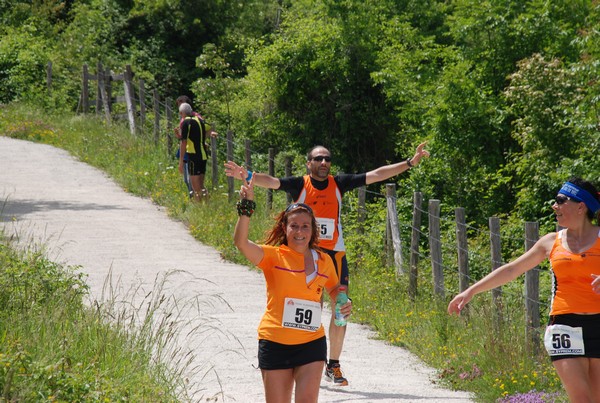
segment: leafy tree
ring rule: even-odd
[[[461,206],[467,209],[472,220],[482,223],[489,216],[503,211],[510,196],[509,188],[499,173],[504,163],[504,151],[511,145],[506,143],[505,128],[498,105],[498,100],[489,88],[481,85],[471,62],[465,60],[459,49],[449,46],[442,46],[435,42],[436,37],[424,37],[408,23],[396,19],[388,22],[378,62],[382,67],[380,71],[373,73],[375,79],[383,88],[389,102],[393,104],[399,119],[402,131],[397,137],[404,135],[412,141],[426,136],[429,140],[428,146],[433,153],[433,158],[426,163],[426,167],[411,175],[409,188],[425,191],[430,197],[441,198],[450,206]]]
[[[270,45],[258,49],[250,55],[248,69],[248,81],[253,90],[253,96],[262,98],[260,130],[252,135],[282,149],[296,148],[304,151],[316,144],[322,144],[331,148],[336,157],[336,162],[346,171],[361,170],[395,158],[393,144],[387,134],[393,125],[382,93],[374,84],[370,76],[374,60],[370,30],[370,14],[359,8],[342,13],[316,1],[305,1],[294,5],[284,15],[280,30]]]
[[[28,100],[39,98],[41,94],[45,94],[45,75],[46,66],[51,50],[51,44],[38,35],[38,28],[35,19],[29,19],[20,27],[5,27],[5,34],[0,39],[0,102],[9,102],[17,98]]]
[[[208,77],[213,73],[203,69],[196,64],[196,58],[201,55],[204,44],[214,43],[230,55],[230,61],[239,71],[245,46],[249,39],[236,43],[244,34],[260,36],[273,29],[271,23],[277,13],[277,3],[273,0],[258,0],[246,2],[232,2],[225,0],[212,1],[182,0],[167,1],[161,0],[140,1],[136,0],[131,8],[126,22],[116,40],[116,44],[124,54],[130,55],[130,63],[153,73],[160,89],[168,93],[190,93],[190,84],[200,77]]]
[[[576,172],[571,161],[577,160],[577,153],[583,148],[581,130],[577,129],[577,122],[583,118],[578,107],[583,100],[585,91],[581,80],[582,76],[558,59],[547,59],[537,54],[518,63],[519,70],[511,75],[511,84],[504,92],[510,105],[510,112],[515,116],[513,136],[522,148],[511,154],[511,170],[518,179],[520,186],[517,199],[517,207],[521,217],[530,220],[535,220],[539,215],[540,207],[554,196],[560,183]]]
[[[453,4],[453,10],[447,21],[452,42],[462,49],[466,58],[473,61],[475,69],[480,72],[482,80],[489,84],[495,93],[500,93],[507,83],[507,76],[514,70],[516,62],[537,52],[541,52],[556,56],[571,58],[577,57],[577,48],[572,46],[571,41],[584,20],[589,11],[588,2],[566,0],[554,1],[534,0],[525,2],[517,0],[504,1],[496,0],[479,1],[475,0],[455,0]]]
[[[232,106],[233,98],[240,89],[241,84],[239,80],[235,78],[236,74],[227,61],[227,54],[225,54],[213,44],[208,44],[204,46],[202,54],[197,59],[197,63],[198,67],[212,71],[215,77],[201,78],[192,85],[193,91],[196,95],[196,107],[201,109],[202,112],[207,114],[210,118],[223,123],[228,131],[232,129]]]

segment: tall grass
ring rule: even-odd
[[[375,202],[368,207],[369,220],[363,233],[357,232],[355,212],[347,212],[343,218],[351,272],[351,292],[354,304],[353,320],[371,325],[383,340],[409,349],[439,372],[439,382],[458,389],[473,391],[480,401],[567,401],[558,378],[545,354],[528,351],[523,326],[523,307],[520,299],[511,297],[520,293],[514,289],[505,297],[504,316],[500,322],[496,321],[489,295],[479,297],[471,303],[468,317],[449,317],[446,312],[447,300],[434,297],[424,285],[415,301],[408,299],[405,279],[396,279],[395,269],[389,266],[382,251],[383,235],[385,231],[385,205]],[[47,116],[42,124],[38,117],[18,105],[0,110],[0,117],[10,115],[13,124],[0,120],[0,132],[9,136],[50,143],[66,149],[82,160],[104,170],[127,190],[138,195],[151,198],[156,203],[167,207],[169,214],[187,224],[191,232],[197,239],[218,249],[227,260],[246,262],[232,245],[233,228],[236,220],[234,200],[227,200],[224,177],[210,193],[208,200],[201,204],[190,203],[173,157],[165,151],[165,144],[154,146],[150,139],[132,137],[123,127],[115,126],[109,129],[93,117]],[[264,231],[272,225],[272,213],[259,208],[253,217],[252,239],[261,240]],[[424,261],[419,270],[419,284],[432,284],[431,275]],[[276,191],[274,212],[279,211],[285,204],[285,195]],[[264,193],[258,192],[259,206],[263,206]],[[353,205],[352,195],[347,195],[346,205]]]
[[[1,401],[39,401],[72,402],[155,401],[170,402],[183,401],[186,394],[173,367],[153,359],[152,353],[160,341],[148,337],[138,328],[133,332],[109,319],[114,317],[114,311],[98,304],[94,308],[84,303],[89,293],[84,277],[77,267],[65,267],[49,261],[37,251],[16,249],[0,232],[0,362]]]

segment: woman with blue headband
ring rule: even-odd
[[[507,283],[549,258],[553,275],[553,284],[550,316],[544,339],[545,346],[571,402],[586,403],[600,403],[600,200],[599,192],[591,183],[578,178],[572,178],[561,187],[552,206],[561,230],[546,235],[537,241],[533,247],[515,260],[500,267],[456,296],[448,305],[448,313],[457,315],[475,295]]]

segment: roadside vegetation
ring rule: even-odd
[[[175,402],[186,401],[187,394],[181,373],[185,369],[185,362],[174,359],[169,361],[156,359],[164,354],[164,345],[173,335],[166,332],[168,326],[152,324],[155,310],[139,311],[124,310],[115,304],[116,299],[110,299],[90,305],[86,277],[77,267],[63,266],[50,261],[44,256],[43,248],[31,247],[22,250],[0,231],[0,339],[0,402]],[[133,320],[139,314],[145,314],[141,323]]]
[[[427,261],[422,262],[418,281],[422,286],[416,299],[411,302],[407,292],[408,278],[396,278],[395,269],[388,264],[382,251],[385,229],[385,205],[375,201],[368,205],[366,234],[357,232],[355,212],[350,208],[344,215],[353,286],[352,293],[356,308],[352,320],[371,325],[383,341],[408,349],[438,371],[438,382],[446,386],[474,392],[481,402],[490,402],[502,399],[507,402],[555,402],[566,401],[558,378],[545,353],[528,351],[523,325],[523,303],[518,283],[504,287],[504,317],[499,327],[495,319],[490,294],[472,302],[468,317],[449,317],[446,312],[447,301],[433,297],[428,288],[432,281]],[[43,120],[26,105],[14,104],[0,108],[0,134],[29,141],[39,141],[66,149],[77,158],[107,172],[127,191],[165,206],[173,218],[185,222],[196,239],[218,249],[227,260],[247,264],[232,245],[231,236],[236,219],[234,200],[228,200],[225,178],[221,172],[219,185],[210,190],[210,198],[201,205],[190,203],[174,158],[165,151],[164,144],[157,147],[148,139],[131,136],[126,128],[115,124],[109,129],[93,116],[46,114]],[[261,192],[251,238],[261,241],[264,231],[272,224],[272,213],[264,209],[265,192]],[[277,192],[274,196],[274,213],[286,204],[284,195]],[[159,375],[176,383],[166,390],[177,391],[177,377]],[[85,363],[94,362],[93,356],[78,360]],[[346,206],[353,206],[351,194]],[[71,364],[69,371],[81,368]],[[156,385],[148,379],[149,385]]]

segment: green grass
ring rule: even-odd
[[[396,278],[395,269],[388,265],[382,253],[385,209],[381,202],[375,202],[368,206],[368,220],[364,234],[358,234],[354,212],[350,211],[343,216],[351,273],[351,293],[355,309],[352,320],[372,325],[381,339],[395,345],[406,347],[438,371],[440,384],[458,389],[472,391],[480,401],[489,402],[526,392],[532,396],[538,392],[558,395],[547,401],[566,401],[560,382],[544,351],[533,354],[525,341],[523,311],[520,285],[516,283],[505,287],[503,321],[496,321],[489,294],[480,296],[471,303],[468,317],[449,317],[446,312],[447,298],[435,298],[430,291],[432,282],[428,262],[421,261],[419,275],[420,292],[415,301],[409,300],[407,292],[408,277]],[[210,190],[210,199],[199,205],[190,203],[174,160],[161,143],[156,147],[149,138],[132,137],[125,128],[117,125],[107,128],[95,116],[45,115],[43,120],[23,106],[12,105],[0,109],[0,132],[8,136],[52,144],[67,150],[80,159],[105,171],[130,193],[149,198],[165,207],[171,216],[186,223],[195,238],[218,249],[224,258],[239,263],[247,263],[233,246],[232,238],[236,217],[234,201],[227,198],[225,179],[221,172],[220,183]],[[272,213],[263,209],[265,192],[258,192],[258,210],[253,217],[251,239],[261,240],[264,231],[272,225]],[[275,212],[285,206],[285,196],[278,191],[274,196]],[[348,194],[346,205],[353,205],[352,195]],[[480,244],[475,246],[485,250],[489,246]],[[457,286],[448,284],[448,290]],[[449,259],[455,259],[455,252]]]
[[[84,277],[76,267],[65,267],[49,261],[38,251],[17,249],[0,232],[0,343],[0,401],[106,402],[127,401],[153,401],[172,402],[181,401],[185,395],[173,367],[156,362],[150,357],[158,343],[148,336],[146,327],[134,327],[111,320],[117,312],[109,304],[90,307],[84,303],[88,295],[88,289]]]

